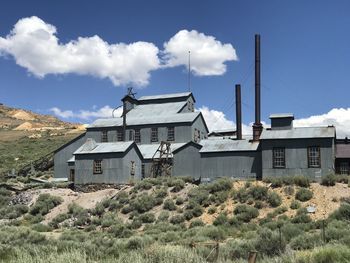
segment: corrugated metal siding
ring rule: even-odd
[[[286,139],[282,140],[267,140],[261,142],[262,156],[262,168],[263,176],[277,176],[300,175],[309,176],[313,178],[325,175],[334,172],[333,165],[334,167],[334,142],[333,138],[316,138],[312,139],[308,139],[290,140]],[[308,168],[307,148],[310,146],[320,146],[321,154],[321,168]],[[274,147],[285,147],[285,151],[286,169],[274,169],[273,166],[272,152]]]
[[[189,176],[195,178],[199,178],[200,176],[200,162],[201,162],[200,158],[199,149],[201,147],[196,147],[192,144],[190,144],[186,146],[179,150],[174,153],[173,162],[173,166],[172,175],[175,176]]]
[[[250,152],[228,152],[206,153],[201,153],[201,175],[202,179],[208,178],[213,179],[221,177],[237,178],[241,178],[245,179],[250,178],[255,178],[260,176],[261,166],[261,161],[260,152],[254,151]]]
[[[77,150],[86,140],[86,135],[85,135],[68,145],[54,154],[54,177],[57,178],[68,178],[69,172],[68,165],[67,161],[73,157],[73,152]]]

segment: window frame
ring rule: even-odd
[[[171,126],[167,127],[167,141],[175,141],[175,128],[174,126]]]
[[[135,129],[134,132],[134,141],[137,143],[141,143],[141,133],[140,129]]]
[[[273,147],[272,154],[272,164],[274,169],[285,169],[286,167],[286,160],[285,147]],[[282,156],[276,156],[276,152],[282,150]],[[280,165],[276,164],[278,163],[282,163]],[[279,159],[281,160],[278,160]]]
[[[133,135],[135,134],[134,131],[135,130],[129,130],[129,141],[134,141],[135,136]]]
[[[100,159],[97,159],[93,160],[93,174],[101,174],[103,173],[102,164],[102,160]]]
[[[102,132],[101,130],[101,142],[103,143],[104,142],[108,142],[108,131],[107,130],[103,130]]]
[[[123,141],[123,131],[121,130],[117,130],[117,140],[118,142]]]
[[[157,142],[159,141],[158,134],[158,127],[154,127],[152,128],[151,129],[151,142]]]
[[[321,150],[320,146],[309,146],[307,149],[307,156],[308,164],[308,168],[321,168]],[[314,157],[316,156],[311,156],[311,149],[314,149],[312,148],[317,148],[318,150],[318,156]],[[318,164],[316,165],[312,164],[312,162],[311,158],[318,158]]]

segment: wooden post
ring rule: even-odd
[[[248,263],[254,263],[256,262],[257,252],[258,251],[251,251],[249,252]]]
[[[219,242],[217,242],[215,246],[215,250],[216,252],[214,261],[217,262],[218,261],[219,253]]]

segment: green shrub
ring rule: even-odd
[[[292,223],[287,223],[282,225],[281,230],[282,234],[287,241],[289,241],[293,238],[303,233],[303,231],[298,225],[290,224]]]
[[[143,245],[143,241],[142,238],[138,237],[132,237],[127,241],[126,246],[126,248],[130,250],[141,249],[142,249],[144,244]]]
[[[217,218],[213,221],[213,225],[217,226],[222,225],[224,225],[228,223],[228,219],[226,214],[224,213],[220,213]]]
[[[34,224],[42,222],[44,219],[44,217],[40,214],[34,215],[30,214],[26,214],[24,217],[25,220],[32,224]]]
[[[169,212],[165,211],[161,211],[158,217],[158,221],[167,221],[169,217]]]
[[[141,217],[139,217],[142,222],[145,223],[153,223],[155,220],[155,215],[152,213],[145,213],[141,215],[139,216]]]
[[[339,220],[350,221],[350,204],[346,203],[342,203],[339,208],[330,215],[330,217]]]
[[[220,253],[223,257],[233,261],[234,260],[238,259],[242,259],[246,260],[248,257],[250,252],[255,250],[255,245],[253,241],[249,240],[246,240],[237,239],[233,240],[229,240],[224,248],[220,250]]]
[[[31,228],[36,231],[39,232],[48,232],[52,231],[52,228],[50,226],[39,223],[37,224],[32,225],[32,227]]]
[[[282,200],[280,196],[275,192],[269,192],[267,196],[267,201],[271,207],[277,207],[281,205],[282,204]]]
[[[263,182],[270,184],[271,184],[271,187],[274,188],[282,187],[283,185],[283,179],[280,177],[265,177],[264,179],[263,177]]]
[[[168,194],[167,190],[166,188],[163,188],[156,190],[155,195],[156,198],[165,198]]]
[[[298,176],[294,176],[293,179],[294,184],[301,187],[305,187],[306,188],[310,186],[310,181],[308,177],[300,175],[296,175]]]
[[[283,188],[284,193],[289,196],[294,195],[295,191],[294,186],[290,185],[287,185],[287,186]]]
[[[129,199],[129,194],[127,192],[123,191],[122,191],[118,193],[117,193],[116,197],[115,197],[117,201],[121,204],[125,204],[128,203]]]
[[[203,187],[199,186],[199,187],[191,189],[188,194],[190,201],[192,201],[204,206],[208,206],[209,204],[208,200],[209,196],[209,192],[205,189]]]
[[[284,252],[286,245],[286,243],[283,237],[283,235],[281,241],[279,235],[277,231],[271,231],[270,229],[264,228],[257,233],[259,234],[255,246],[257,250],[260,253],[270,256],[278,255]]]
[[[338,183],[348,184],[349,182],[349,176],[347,175],[342,175],[338,174],[340,175],[335,175],[336,181]]]
[[[238,220],[245,222],[250,222],[251,220],[252,219],[258,217],[259,213],[259,210],[254,207],[253,207],[246,205],[242,204],[244,205],[239,205],[235,207],[234,212]]]
[[[313,196],[313,192],[306,188],[300,188],[296,193],[295,198],[300,201],[304,202],[310,200]]]
[[[224,230],[218,227],[214,226],[206,226],[200,230],[199,235],[207,237],[213,240],[219,241],[220,240],[224,240],[226,236]]]
[[[263,201],[258,200],[258,201],[255,202],[254,207],[258,209],[261,209],[265,207],[265,205]]]
[[[324,176],[321,178],[321,185],[328,186],[334,186],[336,183],[336,176],[333,174],[329,174]]]
[[[103,205],[102,201],[101,203],[98,203],[92,211],[92,214],[95,215],[101,216],[105,211],[105,209],[106,201]],[[109,206],[109,203],[108,204]]]
[[[214,214],[216,211],[217,210],[216,207],[209,207],[208,212],[208,214]]]
[[[130,222],[129,228],[134,229],[139,229],[142,225],[142,221],[138,218],[135,217],[131,223]]]
[[[200,219],[194,219],[190,224],[190,228],[199,227],[204,226],[204,222]]]
[[[210,192],[209,193],[223,192],[230,191],[232,188],[233,187],[232,180],[228,178],[221,178],[211,183],[206,185],[206,189]]]
[[[178,192],[182,190],[185,186],[185,182],[181,179],[174,179],[176,180],[172,180],[171,183],[168,183],[169,188],[170,187],[174,187],[170,190],[173,192]]]
[[[186,210],[184,213],[184,218],[189,221],[190,220],[194,217],[193,212],[192,210]]]
[[[164,243],[168,243],[176,241],[180,239],[180,237],[178,233],[174,231],[169,231],[160,236],[160,241]]]
[[[131,207],[135,210],[140,213],[142,213],[146,212],[150,210],[156,205],[156,201],[155,197],[145,194],[141,194],[131,202]]]
[[[291,203],[290,208],[294,210],[297,209],[299,209],[301,206],[300,202],[296,200],[293,200]]]
[[[311,253],[309,257],[310,258],[310,262],[325,263],[337,263],[350,262],[350,251],[349,247],[343,245],[339,245],[338,244],[334,245],[329,245],[315,248]],[[300,263],[304,259],[298,259]]]
[[[176,200],[176,205],[182,205],[184,203],[184,199],[181,197],[177,197]]]
[[[219,192],[214,192],[214,193],[210,195],[209,200],[211,203],[215,203],[216,205],[220,205],[226,201],[229,196],[230,192],[228,191],[221,191]]]
[[[31,207],[29,212],[31,213],[29,214],[35,215],[39,214],[41,215],[45,215],[53,208],[57,206],[63,202],[63,200],[61,197],[53,196],[49,195],[51,194],[40,194],[34,206]]]
[[[134,188],[136,190],[148,190],[152,188],[153,186],[152,182],[148,179],[144,179],[144,180],[137,182],[137,183]]]
[[[267,199],[268,195],[268,188],[263,186],[252,186],[248,191],[249,195],[255,200],[262,200],[262,201]]]
[[[171,199],[167,199],[164,201],[163,208],[167,210],[172,211],[176,210],[176,206],[173,200]]]
[[[322,242],[319,234],[303,233],[291,239],[290,245],[293,249],[298,250],[312,249],[313,248],[319,245],[321,245],[321,241]]]
[[[306,209],[307,208],[299,208],[297,211],[297,212],[296,216],[291,219],[291,222],[296,224],[303,223],[308,223],[312,221]]]
[[[175,215],[171,217],[169,221],[170,223],[175,224],[179,224],[184,222],[185,220],[184,216],[182,215]]]

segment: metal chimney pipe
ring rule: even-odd
[[[123,141],[126,141],[126,115],[127,111],[126,106],[126,101],[127,100],[123,99],[123,114],[122,112],[123,120],[123,129],[122,133],[123,131],[122,137]]]
[[[261,109],[260,100],[261,98],[260,93],[261,87],[260,76],[260,36],[261,35],[257,34],[255,36],[255,124],[260,124],[261,122],[261,116],[260,107]]]
[[[255,38],[255,122],[253,125],[253,141],[258,141],[263,130],[263,127],[261,123],[261,95],[260,64],[260,35],[256,33]]]
[[[240,84],[236,84],[235,87],[236,108],[236,134],[237,140],[242,140],[242,121],[241,104],[241,88]]]

